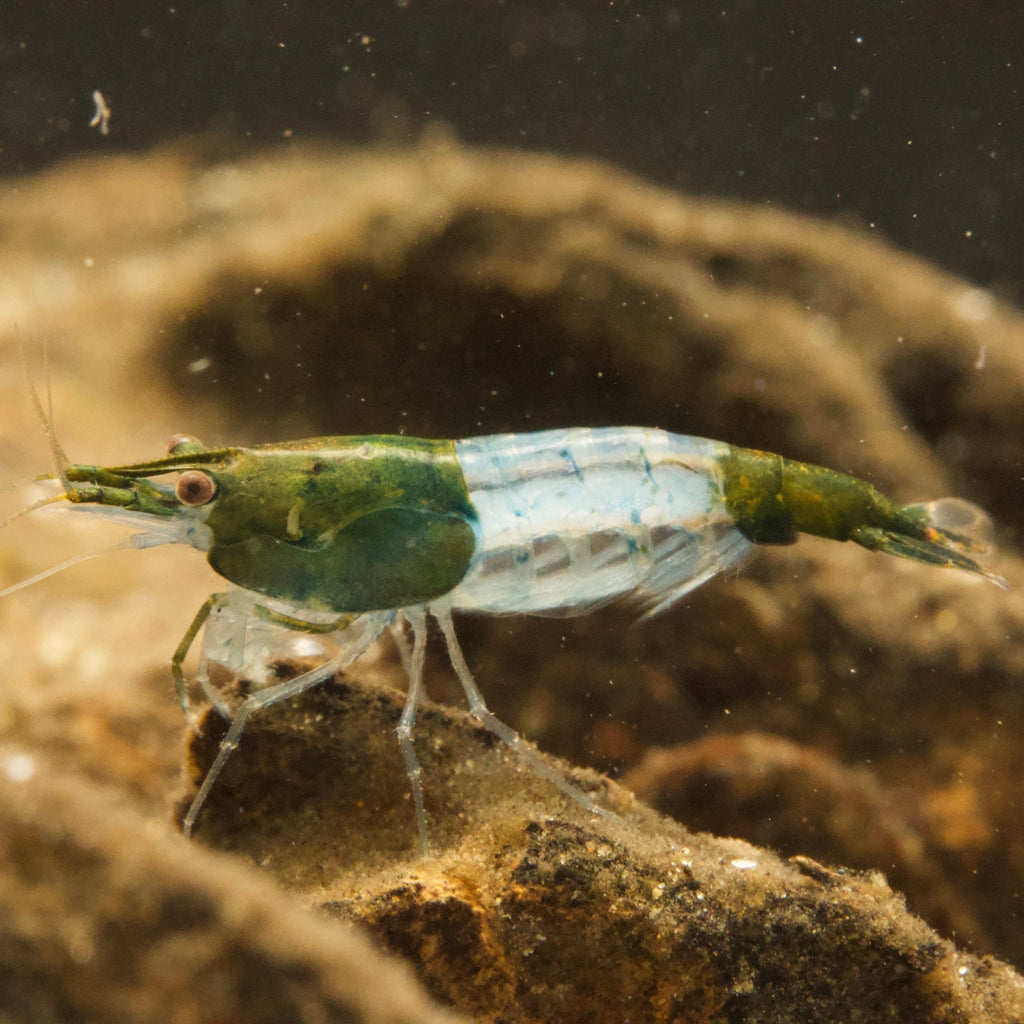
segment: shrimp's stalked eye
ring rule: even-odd
[[[201,506],[206,504],[214,498],[217,492],[217,488],[213,479],[206,473],[196,470],[189,470],[182,473],[175,486],[175,494],[178,500],[184,504],[192,506]]]
[[[192,452],[203,450],[205,446],[198,440],[192,436],[184,434],[175,434],[170,437],[167,447],[167,455],[180,455]]]

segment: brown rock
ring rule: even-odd
[[[88,779],[66,806],[42,791],[19,807],[7,859],[9,906],[46,904],[46,914],[9,917],[21,994],[57,992],[64,1017],[103,1015],[102,994],[145,990],[145,1007],[167,1004],[152,975],[137,970],[138,990],[117,980],[116,940],[137,960],[143,925],[113,931],[102,956],[73,971],[58,922],[91,911],[94,892],[114,886],[117,917],[130,890],[158,925],[170,917],[168,888],[209,908],[203,935],[245,952],[238,977],[274,974],[275,953],[227,926],[224,908],[269,871],[302,902],[366,922],[384,943],[411,959],[433,994],[478,1016],[515,1020],[801,1019],[1020,1020],[1020,980],[1002,965],[954,952],[948,937],[1022,964],[1024,603],[1015,546],[1022,495],[1024,320],[989,295],[857,233],[764,209],[681,198],[599,165],[510,152],[474,152],[437,139],[414,151],[282,152],[232,162],[182,149],[60,167],[0,193],[1,462],[9,481],[46,470],[46,447],[25,395],[18,344],[38,376],[46,340],[58,433],[72,458],[104,465],[156,456],[175,430],[240,443],[328,433],[395,432],[439,436],[572,425],[639,423],[769,448],[858,473],[906,501],[959,493],[992,511],[1002,551],[993,565],[1018,587],[1011,593],[823,541],[763,554],[742,577],[714,581],[665,617],[632,629],[630,609],[613,608],[573,621],[501,619],[459,623],[469,659],[494,710],[547,750],[604,770],[636,766],[650,749],[706,741],[736,753],[754,731],[780,747],[726,762],[727,788],[705,756],[677,775],[688,822],[782,845],[792,863],[738,841],[692,836],[587,777],[625,815],[623,823],[591,820],[520,773],[480,730],[438,709],[417,725],[439,857],[420,861],[392,729],[400,698],[369,687],[402,681],[394,658],[365,659],[344,683],[258,717],[201,821],[198,840],[241,853],[217,890],[168,882],[169,860],[193,865],[175,837],[113,822],[112,792],[131,822],[165,820],[178,775],[181,727],[165,664],[198,603],[219,584],[194,551],[122,552],[0,601],[0,741],[5,756],[30,756],[54,776]],[[0,567],[12,581],[111,537],[112,529],[41,513],[6,527]],[[834,867],[850,863],[900,879],[912,907],[947,937],[930,932],[878,878]],[[310,983],[328,1019],[343,1000],[320,960]],[[785,782],[783,803],[746,798],[765,769]],[[454,701],[450,675],[439,660],[430,673],[436,696]],[[112,831],[81,868],[92,825],[110,818]],[[238,995],[239,1016],[257,1020],[262,988]],[[30,875],[34,849],[52,849],[41,875]],[[778,770],[785,750],[811,771]]]

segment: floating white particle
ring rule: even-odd
[[[106,136],[109,134],[109,125],[111,114],[111,109],[102,94],[99,90],[94,90],[92,96],[95,106],[95,112],[93,117],[89,123],[90,127],[97,127],[101,135]]]
[[[758,863],[756,860],[743,858],[737,858],[730,861],[731,866],[738,870],[750,870],[757,867]]]

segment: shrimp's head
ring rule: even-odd
[[[132,547],[146,547],[175,542],[188,543],[202,550],[208,550],[212,542],[212,532],[205,525],[209,504],[216,494],[214,478],[197,467],[216,466],[230,456],[231,449],[207,449],[195,439],[176,435],[171,441],[167,458],[144,463],[113,467],[67,464],[58,469],[64,492],[47,501],[67,500],[78,509],[122,524],[142,527],[142,532],[134,536]],[[176,473],[178,479],[165,482],[159,479]]]
[[[453,589],[468,571],[476,546],[476,517],[452,443],[385,436],[320,438],[261,446],[208,449],[192,438],[174,437],[165,458],[146,463],[112,467],[67,466],[64,471],[66,500],[109,518],[144,525],[133,546],[182,541],[205,551],[216,572],[237,585],[303,608],[344,613],[406,607],[431,601]],[[166,484],[157,478],[178,474]]]

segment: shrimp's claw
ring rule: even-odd
[[[866,548],[943,568],[956,568],[982,576],[1003,589],[1010,589],[1006,579],[982,566],[965,552],[984,552],[990,548],[991,525],[986,514],[971,503],[956,498],[947,498],[925,504],[906,506],[902,511],[920,522],[912,531],[865,525],[859,526],[852,531],[850,539]]]

